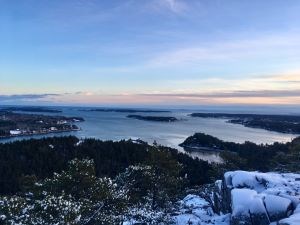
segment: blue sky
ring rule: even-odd
[[[0,0],[0,104],[40,104],[44,103],[61,104],[92,104],[96,105],[109,104],[198,104],[300,104],[300,1],[296,0],[177,0],[72,0],[68,1],[62,0]]]

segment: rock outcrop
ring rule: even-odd
[[[230,225],[268,225],[273,222],[282,225],[300,225],[300,175],[298,174],[261,173],[257,172],[235,171],[225,173],[222,181],[217,181],[215,185],[215,189],[213,197],[215,206],[213,207],[220,213],[231,213]]]
[[[176,215],[173,216],[173,224],[180,225],[229,225],[229,218],[230,220],[229,214],[225,215],[217,215],[213,210],[211,207],[211,204],[201,197],[197,195],[193,195],[191,194],[187,196],[184,199],[179,202],[179,210]]]

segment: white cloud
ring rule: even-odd
[[[285,34],[272,34],[251,39],[247,38],[230,41],[225,41],[198,43],[193,43],[187,46],[178,47],[175,49],[160,53],[148,62],[149,66],[159,67],[163,67],[175,65],[183,65],[210,61],[211,62],[239,60],[244,59],[255,58],[274,57],[278,56],[280,57],[284,56],[296,58],[300,57],[299,53],[300,49],[300,33],[287,33]]]
[[[186,10],[187,9],[187,5],[182,1],[176,0],[161,0],[169,9],[175,13],[180,13]]]
[[[152,0],[152,2],[147,6],[151,9],[152,9],[156,11],[161,11],[165,12],[167,10],[172,13],[177,14],[179,15],[184,13],[188,10],[188,6],[187,1],[179,0]]]
[[[152,94],[154,93],[146,94],[139,94],[142,96],[162,97],[166,97],[187,98],[246,98],[257,97],[262,98],[266,97],[270,98],[293,97],[300,97],[300,90],[258,90],[260,91],[254,90],[249,90],[247,91],[243,90],[240,90],[236,91],[219,92],[197,93],[170,93]]]
[[[24,101],[38,101],[48,99],[48,100],[52,98],[53,97],[58,97],[62,95],[58,94],[16,94],[14,95],[0,95],[0,101],[3,102],[8,103],[6,102]]]

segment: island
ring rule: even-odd
[[[174,117],[166,116],[150,116],[134,115],[128,115],[127,118],[129,118],[141,120],[147,121],[160,122],[173,122],[178,121],[178,119]]]
[[[35,135],[52,133],[61,132],[76,131],[80,129],[73,123],[85,121],[80,117],[51,116],[47,115],[42,115],[22,113],[17,113],[9,111],[0,111],[0,138],[7,138],[19,136]]]
[[[202,133],[195,133],[195,134],[187,138],[186,139],[183,143],[179,144],[179,146],[185,148],[183,149],[189,152],[190,151],[217,151],[224,150],[225,148],[222,141],[215,137]]]
[[[162,110],[158,110],[142,109],[135,109],[117,108],[95,108],[91,109],[81,109],[80,111],[100,112],[112,112],[129,113],[166,113],[171,111]]]
[[[257,128],[283,133],[300,134],[300,115],[275,115],[253,114],[240,114],[218,113],[193,113],[189,115],[192,117],[211,118],[220,118],[227,119],[227,122],[235,124],[240,124],[246,127]]]
[[[7,111],[13,111],[26,112],[30,112],[47,113],[59,113],[63,112],[60,110],[49,108],[44,107],[30,106],[14,106],[12,107],[2,107],[1,111],[2,110]]]
[[[293,139],[291,142],[283,143],[276,142],[271,144],[257,144],[252,142],[246,141],[243,143],[238,143],[225,141],[204,133],[197,133],[187,138],[180,146],[184,148],[187,152],[208,151],[218,151],[225,164],[229,162],[229,168],[235,168],[251,170],[267,171],[275,169],[281,171],[300,171],[299,155],[300,149],[300,137]]]

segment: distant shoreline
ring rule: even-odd
[[[36,107],[30,106],[26,107],[20,106],[21,107],[15,106],[13,107],[1,107],[0,110],[3,111],[21,112],[25,112],[42,113],[62,113],[62,110],[53,109],[46,107]]]
[[[0,139],[6,139],[25,136],[46,135],[46,134],[77,131],[81,129],[74,124],[85,120],[81,117],[70,117],[62,116],[33,114],[21,113],[17,113],[9,111],[0,111]]]
[[[67,130],[61,130],[51,131],[35,133],[26,134],[22,134],[7,136],[0,136],[0,140],[10,139],[14,138],[23,137],[33,137],[43,135],[59,133],[64,133],[80,131],[82,129],[78,127],[78,128],[71,129]]]
[[[246,127],[260,129],[282,133],[291,134],[300,134],[300,116],[294,115],[278,115],[256,114],[247,114],[213,113],[193,113],[189,115],[192,117],[207,118],[214,118],[227,119],[228,124],[229,123],[242,125]]]
[[[112,112],[129,113],[167,113],[172,111],[166,110],[153,110],[133,109],[125,109],[109,108],[97,108],[93,109],[82,109],[78,111],[91,112]]]

